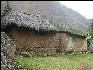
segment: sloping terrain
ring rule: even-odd
[[[61,4],[57,1],[9,1],[9,4],[13,11],[14,10],[18,10],[22,12],[29,13],[38,14],[47,16],[47,19],[51,18],[49,17],[52,16],[55,23],[66,27],[71,27],[75,29],[85,30],[88,26],[89,20],[88,22],[88,18],[87,20],[86,18],[82,16],[78,13],[77,12],[72,10],[73,9],[68,8],[65,6]]]
[[[52,20],[50,19],[52,16],[54,23],[58,26],[63,26],[67,28],[70,27],[78,30],[82,30],[82,31],[86,30],[89,25],[90,20],[85,18],[85,17],[80,14],[77,12],[73,10],[72,9],[65,6],[61,4],[59,3],[61,2],[55,1],[8,1],[9,6],[13,9],[11,10],[15,10],[25,13],[34,14],[38,14],[44,16],[49,20]],[[2,3],[1,7],[2,7],[6,4],[5,1],[2,1]]]

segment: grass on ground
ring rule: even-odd
[[[28,70],[80,70],[81,67],[85,65],[92,66],[93,66],[93,54],[88,53],[86,54],[77,54],[67,55],[63,55],[59,56],[61,55],[54,56],[40,57],[23,57],[15,56],[15,61],[18,62],[18,66],[19,65],[25,69]]]

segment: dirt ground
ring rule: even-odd
[[[93,67],[88,65],[89,64],[81,66],[80,70],[93,70]]]

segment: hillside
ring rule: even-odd
[[[87,19],[75,11],[74,11],[71,9],[61,4],[57,1],[9,1],[9,5],[12,9],[13,10],[18,10],[25,13],[30,13],[43,15],[47,17],[47,19],[50,19],[51,15],[53,17],[54,23],[59,24],[57,25],[61,25],[65,27],[71,27],[75,29],[82,30],[86,30],[86,28],[87,28],[89,24],[87,23],[89,23],[88,19]]]

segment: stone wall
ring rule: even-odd
[[[67,41],[66,39],[67,43],[67,51],[87,51],[87,40],[86,39],[75,35],[67,34],[67,39],[66,37]]]
[[[14,70],[14,60],[13,62],[14,55],[16,48],[16,46],[15,46],[13,41],[10,39],[9,38],[5,33],[6,32],[1,32],[1,70]]]
[[[82,49],[85,49],[83,50],[87,51],[87,40],[85,38],[84,43]]]
[[[69,51],[75,50],[74,49],[74,43],[72,41],[72,37],[70,37],[66,39],[67,43],[67,48],[66,46],[68,52]]]
[[[89,47],[91,48],[89,49],[91,53],[92,52],[93,54],[93,42],[91,42]]]

